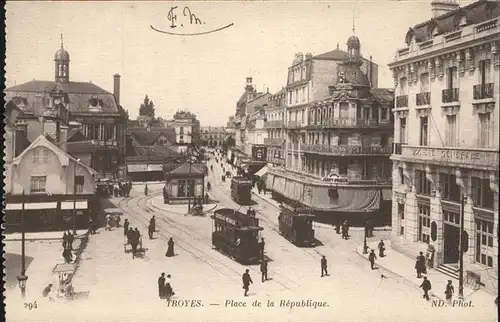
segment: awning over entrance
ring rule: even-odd
[[[49,209],[56,209],[57,207],[57,202],[41,202],[39,203],[25,203],[24,205],[24,209],[27,210]],[[7,203],[6,206],[6,210],[22,210],[22,203]]]
[[[268,173],[269,169],[267,166],[263,166],[265,167],[262,167],[259,171],[255,173],[255,175],[261,177],[266,174]]]
[[[61,209],[64,210],[70,209],[74,209],[74,208],[74,204],[76,206],[75,208],[78,209],[86,209],[88,208],[87,201],[76,201],[76,205],[73,201],[64,201],[62,202],[61,203]]]

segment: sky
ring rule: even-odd
[[[396,50],[405,46],[404,38],[409,27],[431,18],[430,0],[374,0],[340,1],[302,1],[290,2],[278,1],[256,2],[159,2],[108,1],[104,2],[6,2],[6,87],[32,80],[54,80],[53,54],[59,49],[62,32],[65,48],[70,54],[70,81],[90,81],[108,91],[113,92],[113,74],[121,74],[120,104],[129,112],[131,119],[136,119],[140,105],[146,94],[153,100],[157,115],[169,120],[177,110],[188,110],[195,113],[203,126],[225,126],[229,116],[235,113],[236,102],[244,90],[246,77],[251,76],[258,91],[268,89],[272,94],[286,85],[287,71],[297,52],[318,54],[335,49],[338,42],[341,49],[346,49],[346,41],[353,33],[353,20],[356,34],[361,42],[361,54],[367,58],[371,55],[375,63],[379,64],[379,87],[393,87],[392,75],[386,65],[393,60]],[[153,30],[151,26],[159,30],[178,33],[202,33],[229,25],[233,25],[220,31],[194,36],[170,35]],[[187,7],[202,23],[191,23]],[[462,7],[472,1],[459,1]],[[175,29],[169,17],[174,16]],[[169,15],[172,6],[177,8]]]

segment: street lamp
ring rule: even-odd
[[[363,250],[363,254],[367,254],[368,253],[367,238],[367,223],[365,220],[364,231],[364,235]]]
[[[76,172],[77,166],[80,162],[80,159],[77,159],[74,168],[74,176],[73,203],[73,235],[76,235]]]
[[[24,299],[25,295],[26,288],[26,284],[28,277],[25,273],[26,273],[25,268],[25,225],[24,220],[25,198],[25,192],[23,188],[22,199],[21,220],[22,237],[21,252],[22,250],[21,274],[17,277],[22,296]]]
[[[191,177],[192,163],[191,156],[188,152],[189,172],[189,174],[187,182],[187,186],[188,204],[188,212],[190,212],[191,208],[191,186],[190,188],[191,182]]]

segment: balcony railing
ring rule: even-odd
[[[264,139],[264,143],[265,145],[278,146],[283,146],[284,142],[284,139],[282,138],[266,138]]]
[[[402,146],[406,144],[407,143],[393,143],[392,153],[394,154],[401,155],[402,151]]]
[[[459,89],[457,88],[452,88],[450,89],[444,89],[442,92],[442,103],[446,103],[457,102],[459,101]]]
[[[288,121],[287,126],[289,128],[300,128],[301,126],[301,122],[299,121]]]
[[[363,146],[343,145],[331,146],[327,145],[313,144],[301,144],[301,149],[306,152],[310,152],[330,154],[337,155],[379,155],[390,154],[391,152],[389,148],[377,146]]]
[[[328,119],[321,122],[312,122],[307,126],[313,128],[318,128],[335,127],[333,128],[342,127],[346,128],[349,127],[375,127],[393,125],[388,121],[384,122],[380,122],[374,119],[367,119],[345,118],[335,118],[331,119]]]
[[[416,105],[419,106],[430,105],[430,100],[431,96],[430,92],[425,92],[423,93],[417,93],[416,96]]]
[[[266,121],[264,125],[265,128],[279,128],[284,126],[284,121],[282,120],[274,120],[270,121]]]
[[[473,98],[476,100],[482,99],[493,98],[494,90],[494,84],[492,83],[484,83],[486,84],[482,84],[474,85],[473,92]]]
[[[396,107],[399,108],[403,108],[408,107],[408,95],[404,95],[400,96],[397,96],[396,99]]]

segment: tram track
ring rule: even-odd
[[[226,277],[238,283],[241,283],[240,276],[242,272],[228,265],[211,255],[205,250],[193,245],[193,240],[200,242],[202,247],[211,246],[211,241],[201,234],[194,230],[184,225],[163,217],[161,219],[171,228],[168,228],[164,225],[158,225],[159,230],[159,235],[165,239],[171,236],[175,236],[176,240],[176,245],[197,259],[216,270]],[[137,201],[137,208],[141,208],[141,203],[147,207],[146,202],[162,193],[155,193],[149,196],[145,196],[134,199],[130,199],[125,201],[128,207],[124,209],[122,201],[120,204],[120,208],[131,215],[131,210],[135,215],[131,216],[146,225],[149,225],[149,219],[144,215],[130,207],[129,202]],[[276,280],[279,285],[285,289],[289,290],[291,289],[288,285]],[[156,211],[179,215],[157,207]],[[254,267],[248,267],[252,272],[261,274]],[[295,284],[298,288],[302,286],[287,278],[287,280],[291,283]],[[186,230],[181,229],[175,226],[183,226]],[[198,235],[198,238],[193,239],[193,234]],[[209,251],[213,251],[212,246]],[[238,262],[233,263],[240,265]],[[185,236],[180,236],[182,234]]]

